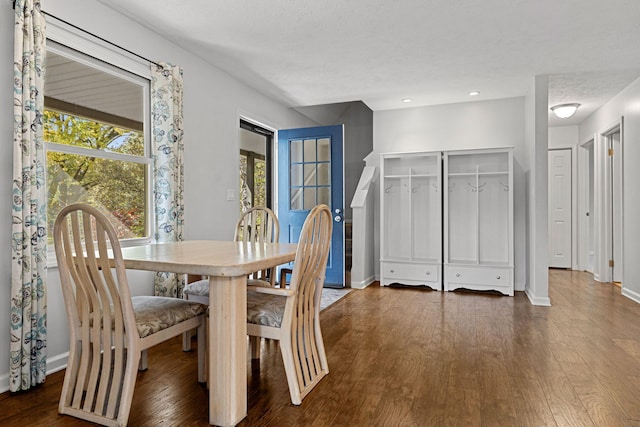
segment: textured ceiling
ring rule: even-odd
[[[312,0],[239,0],[235,1],[185,0],[99,0],[160,34],[262,92],[294,107],[363,100],[372,110],[380,110],[521,96],[525,95],[535,75],[550,75],[550,105],[560,102],[580,102],[583,106],[575,117],[564,121],[550,120],[551,125],[577,124],[640,75],[640,0],[346,0],[329,2]],[[467,93],[472,90],[481,91],[479,96],[470,99]],[[401,102],[407,97],[414,99],[409,105]]]

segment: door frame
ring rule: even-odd
[[[594,280],[601,282],[611,282],[613,278],[613,272],[608,261],[613,259],[613,221],[610,203],[612,199],[611,164],[608,153],[608,138],[612,134],[620,131],[620,146],[624,147],[623,116],[616,120],[596,133],[594,139],[594,221],[595,253],[593,270]],[[624,230],[624,224],[621,224],[622,230]]]
[[[592,246],[591,242],[595,237],[594,227],[592,225],[595,220],[593,199],[595,190],[594,173],[594,160],[590,158],[594,155],[596,135],[595,134],[578,145],[577,156],[577,181],[576,181],[578,201],[578,209],[576,210],[578,231],[577,234],[577,263],[576,270],[587,271],[593,274],[594,266],[590,261],[590,257],[595,258],[595,245]]]

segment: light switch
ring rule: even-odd
[[[235,194],[235,190],[233,189],[227,189],[227,200],[230,201],[234,201],[236,198]]]

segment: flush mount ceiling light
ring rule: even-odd
[[[402,102],[407,103],[409,103],[413,100],[410,98],[404,98],[403,97]]]
[[[568,103],[566,104],[562,104],[556,105],[550,108],[555,115],[560,118],[568,118],[572,116],[576,111],[580,105],[579,103]]]
[[[480,92],[478,91],[470,91],[469,94],[469,96],[476,96],[480,94]]]

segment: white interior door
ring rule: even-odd
[[[549,235],[548,240],[549,266],[557,268],[571,268],[572,218],[571,205],[572,201],[571,162],[571,150],[566,148],[561,150],[550,150],[548,155],[549,211]]]

